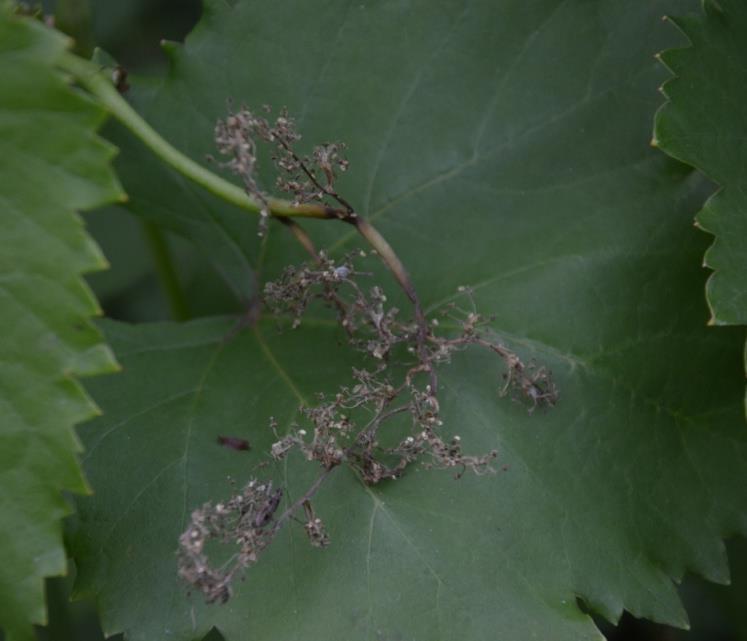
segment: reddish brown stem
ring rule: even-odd
[[[314,482],[303,495],[284,511],[275,521],[273,528],[273,532],[277,532],[287,520],[289,520],[297,510],[301,508],[305,502],[310,501],[328,477],[337,466],[333,466],[325,470]]]
[[[429,332],[425,315],[415,288],[404,265],[386,239],[366,220],[357,215],[354,224],[357,230],[377,252],[394,276],[413,305],[415,318],[417,326],[417,343],[418,355],[422,363],[428,363],[427,347],[426,345]],[[437,376],[434,368],[429,366],[431,393],[435,395],[437,391]]]
[[[278,219],[282,224],[288,228],[307,253],[311,255],[314,260],[318,263],[319,257],[318,252],[311,238],[305,230],[300,225],[290,218],[284,217],[279,217]]]
[[[351,204],[343,198],[329,185],[322,185],[303,160],[299,157],[286,140],[279,135],[276,140],[298,164],[304,173],[316,188],[336,200],[345,210],[337,210],[339,219],[353,225],[370,246],[376,250],[382,260],[392,273],[414,307],[414,314],[417,327],[417,345],[418,355],[422,363],[428,363],[427,342],[429,332],[426,318],[416,290],[404,265],[386,239],[368,221],[357,214]],[[434,368],[429,366],[431,393],[435,395],[437,391],[437,376]],[[300,242],[306,246],[306,242],[311,240],[304,233],[302,238],[294,231]]]

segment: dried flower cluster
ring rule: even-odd
[[[301,316],[312,300],[319,300],[336,310],[341,324],[348,332],[351,345],[369,355],[375,364],[369,369],[353,369],[354,385],[341,387],[332,399],[321,395],[319,405],[300,409],[310,428],[297,426],[273,445],[271,453],[276,460],[282,459],[295,447],[309,460],[316,460],[326,469],[345,463],[356,471],[366,484],[399,477],[411,463],[421,459],[427,467],[456,468],[458,478],[467,468],[478,474],[489,471],[495,450],[481,456],[464,455],[459,435],[446,439],[440,434],[442,425],[436,391],[430,383],[437,367],[450,361],[454,353],[473,345],[488,349],[503,359],[507,368],[499,392],[526,401],[531,412],[537,407],[551,407],[557,400],[557,391],[547,370],[524,364],[516,354],[500,343],[484,336],[489,319],[475,312],[471,292],[465,288],[459,288],[472,305],[472,311],[463,310],[452,302],[439,315],[456,331],[455,335],[439,335],[435,330],[446,324],[434,317],[427,330],[424,350],[418,349],[419,329],[415,321],[400,321],[397,307],[386,307],[386,297],[377,285],[366,291],[355,281],[355,275],[365,274],[354,269],[351,255],[339,263],[323,255],[318,264],[286,269],[279,281],[266,284],[264,301],[275,314],[284,315],[290,312],[293,328],[301,324]],[[382,426],[399,414],[410,417],[399,444],[393,447],[382,447],[377,439]],[[389,375],[393,371],[402,371],[400,383],[394,383]]]
[[[295,128],[295,122],[283,107],[273,121],[242,106],[238,111],[217,122],[215,129],[215,142],[220,153],[231,158],[223,165],[233,173],[241,177],[247,192],[262,203],[260,235],[265,233],[270,213],[268,197],[257,184],[256,173],[258,158],[257,141],[261,140],[273,146],[272,160],[278,172],[275,185],[281,191],[291,195],[295,205],[311,202],[324,202],[325,196],[343,202],[333,187],[338,174],[347,170],[348,162],[344,156],[345,145],[341,143],[325,143],[314,147],[311,155],[301,156],[294,151],[294,144],[302,138]],[[269,115],[272,109],[265,105],[262,110]]]
[[[454,470],[458,479],[468,470],[480,475],[494,470],[490,465],[498,453],[494,450],[478,455],[464,454],[460,435],[445,436],[438,397],[438,367],[450,363],[455,353],[474,346],[490,351],[502,360],[506,369],[497,391],[502,396],[510,395],[527,404],[529,411],[555,405],[559,394],[547,369],[523,363],[520,357],[492,336],[488,327],[492,319],[477,312],[471,289],[458,288],[467,310],[452,302],[428,320],[402,263],[382,236],[354,212],[352,206],[334,190],[336,172],[348,169],[341,155],[344,145],[333,143],[316,147],[310,157],[297,155],[292,146],[301,138],[284,109],[272,123],[244,108],[218,123],[214,134],[220,152],[230,157],[227,166],[242,177],[247,191],[263,203],[265,221],[269,215],[269,199],[259,188],[255,179],[258,139],[274,145],[274,162],[280,174],[275,186],[293,195],[295,204],[332,199],[342,206],[334,215],[354,225],[388,267],[413,305],[413,318],[402,318],[398,309],[388,305],[383,289],[375,284],[367,288],[359,282],[371,273],[357,270],[354,262],[367,256],[364,252],[337,260],[317,251],[301,227],[285,219],[296,237],[313,257],[312,263],[286,267],[279,279],[264,285],[263,305],[281,321],[289,318],[293,329],[299,326],[307,309],[317,301],[333,310],[352,347],[366,355],[371,365],[353,369],[351,385],[341,387],[332,395],[320,394],[316,406],[300,408],[301,423],[292,426],[287,435],[279,436],[274,418],[269,423],[277,439],[270,448],[271,459],[281,462],[294,450],[321,467],[322,473],[299,499],[275,516],[283,493],[269,482],[250,481],[241,493],[224,504],[206,504],[193,513],[190,525],[180,538],[179,574],[211,602],[227,600],[235,574],[253,564],[281,527],[303,509],[303,526],[312,546],[325,547],[331,542],[321,519],[310,502],[329,474],[342,465],[351,468],[367,486],[400,478],[412,464]],[[238,545],[238,552],[220,568],[210,566],[204,546],[211,539]]]
[[[192,513],[190,524],[179,540],[179,575],[192,586],[201,591],[208,603],[225,602],[231,597],[231,584],[236,573],[255,563],[259,554],[270,542],[274,534],[273,519],[283,493],[282,489],[273,489],[271,482],[265,483],[253,479],[244,487],[242,492],[224,503],[207,503]],[[216,540],[222,543],[236,546],[239,550],[220,568],[211,566],[205,548],[210,540]]]

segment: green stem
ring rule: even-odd
[[[146,239],[151,251],[160,283],[166,294],[173,319],[177,321],[184,321],[190,318],[189,308],[187,300],[179,280],[166,239],[161,230],[157,226],[150,222],[143,221],[142,225]]]
[[[107,73],[94,64],[70,53],[66,53],[57,61],[60,67],[71,74],[107,108],[110,113],[142,141],[152,151],[172,168],[218,197],[245,210],[258,213],[262,210],[262,203],[247,194],[243,189],[211,172],[179,151],[164,139],[133,109],[114,87]],[[324,205],[308,204],[295,206],[289,201],[271,198],[268,201],[271,215],[282,217],[339,218],[338,214],[331,208]]]
[[[169,144],[128,104],[116,89],[105,71],[96,65],[66,52],[58,61],[59,66],[71,74],[107,108],[109,112],[134,134],[159,157],[174,169],[215,195],[226,201],[251,212],[258,213],[263,209],[263,203],[249,195],[242,189],[201,166]],[[378,252],[414,305],[416,318],[419,328],[419,345],[424,354],[427,329],[425,317],[415,289],[403,264],[389,244],[373,226],[355,213],[347,202],[332,194],[346,209],[335,209],[323,204],[294,205],[289,201],[272,198],[267,200],[271,215],[282,218],[301,217],[341,220],[354,225],[358,231]],[[311,181],[316,179],[307,172]]]

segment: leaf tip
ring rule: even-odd
[[[651,141],[650,142],[650,146],[654,148],[658,148],[659,146],[659,141],[656,137],[652,137]]]

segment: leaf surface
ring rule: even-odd
[[[747,180],[744,169],[747,159],[745,140],[747,128],[743,107],[747,77],[747,10],[743,2],[704,2],[704,15],[672,19],[691,42],[691,47],[668,50],[661,54],[661,59],[676,76],[664,85],[663,91],[668,100],[657,115],[655,131],[656,144],[665,152],[701,170],[723,188],[710,198],[697,216],[697,226],[717,237],[705,255],[704,265],[714,270],[707,282],[706,291],[712,314],[711,324],[747,324]]]
[[[310,549],[297,528],[275,542],[226,606],[210,608],[186,596],[175,575],[175,543],[192,508],[232,493],[225,476],[246,481],[270,444],[269,415],[288,426],[300,402],[348,382],[353,359],[327,316],[280,335],[271,319],[226,341],[234,320],[210,319],[183,325],[105,326],[126,371],[115,381],[95,381],[90,388],[107,413],[86,429],[87,470],[98,494],[80,501],[80,526],[74,542],[80,570],[78,590],[97,594],[108,634],[123,629],[131,639],[197,638],[215,625],[230,639],[592,639],[599,635],[574,598],[614,621],[623,610],[682,626],[687,623],[673,583],[689,569],[721,583],[729,577],[721,536],[746,529],[745,429],[741,403],[740,332],[707,330],[698,260],[706,241],[689,223],[703,190],[696,174],[648,148],[650,125],[662,72],[651,54],[671,44],[658,16],[680,5],[657,1],[627,8],[584,2],[416,2],[354,3],[333,0],[317,3],[209,3],[201,24],[183,47],[169,46],[172,67],[165,81],[144,83],[132,98],[158,129],[197,160],[212,152],[213,122],[225,113],[227,97],[249,104],[288,105],[308,143],[343,139],[352,165],[339,188],[383,232],[406,263],[429,309],[451,299],[458,285],[473,285],[481,312],[496,312],[495,330],[508,344],[555,371],[562,403],[548,413],[533,413],[496,395],[501,366],[478,352],[463,354],[443,372],[446,428],[476,453],[497,447],[502,473],[454,481],[448,473],[415,471],[400,481],[366,489],[344,470],[331,479],[317,501],[335,543],[323,552]],[[256,243],[256,219],[216,202],[148,160],[137,145],[117,137],[125,149],[120,164],[135,211],[216,249],[219,265],[228,250],[263,277],[304,256],[281,226],[273,227],[263,248]],[[317,242],[339,255],[357,245],[349,229],[327,222],[305,225]],[[271,470],[298,497],[317,471],[294,458],[285,470]],[[218,446],[215,439],[226,434],[248,438],[255,449],[247,456]],[[384,271],[377,273],[401,308],[407,308]]]
[[[89,319],[100,310],[80,274],[104,267],[106,262],[75,212],[121,198],[121,192],[109,165],[114,149],[94,134],[103,117],[103,112],[70,88],[53,66],[66,47],[66,39],[34,22],[11,18],[5,5],[0,8],[0,232],[3,242],[0,264],[0,514],[0,546],[4,557],[0,573],[0,622],[9,640],[33,638],[31,623],[45,622],[43,578],[66,572],[66,557],[62,542],[61,520],[70,510],[60,491],[88,492],[75,455],[80,448],[72,426],[96,414],[95,407],[78,383],[76,378],[115,370],[115,360]]]

